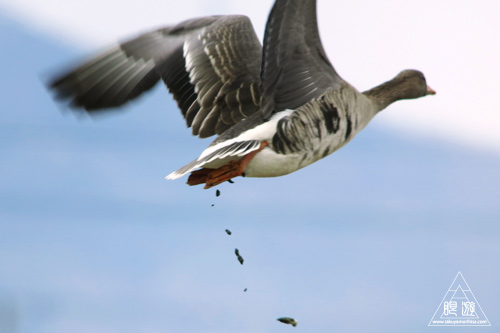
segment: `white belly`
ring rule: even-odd
[[[285,175],[296,171],[306,165],[301,165],[302,155],[300,154],[287,154],[289,155],[278,154],[268,147],[266,147],[261,151],[251,160],[244,173],[245,177],[275,177]]]

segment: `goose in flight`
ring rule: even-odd
[[[241,175],[248,177],[273,177],[289,174],[331,154],[349,142],[379,112],[395,101],[417,98],[436,93],[427,85],[423,74],[415,70],[404,70],[391,80],[362,93],[341,78],[330,63],[321,43],[318,31],[315,0],[276,0],[268,19],[262,47],[247,16],[214,16],[191,19],[176,25],[156,30],[122,43],[87,62],[51,80],[49,84],[57,99],[66,101],[73,108],[83,110],[90,114],[122,105],[139,96],[162,80],[173,95],[192,134],[204,138],[217,135],[216,139],[193,161],[168,175],[166,179],[176,179],[190,173],[187,183],[191,185],[204,184],[206,189]]]

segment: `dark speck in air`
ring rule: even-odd
[[[217,189],[216,192],[216,197],[219,197],[220,195],[220,190]]]
[[[229,235],[231,235],[232,234],[230,230],[228,229],[226,229],[225,232]]]
[[[297,321],[295,319],[288,317],[281,317],[283,318],[278,318],[277,320],[283,323],[291,325],[295,327],[297,326]]]
[[[239,251],[236,247],[235,251],[236,257],[237,255],[238,261],[239,261],[242,266],[244,262],[244,260],[239,253]]]

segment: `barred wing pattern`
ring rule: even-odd
[[[51,81],[50,86],[55,92],[58,99],[68,101],[72,108],[82,108],[91,114],[103,109],[120,106],[137,97],[154,86],[160,79],[164,81],[177,102],[186,121],[188,127],[192,127],[192,133],[201,137],[207,137],[221,133],[236,123],[256,112],[260,109],[260,75],[262,48],[247,16],[212,16],[185,21],[177,25],[146,33],[136,38],[118,45],[92,60]]]

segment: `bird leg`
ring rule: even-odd
[[[221,168],[213,169],[203,168],[192,172],[188,179],[187,184],[192,185],[206,184],[204,188],[205,189],[212,187],[238,176],[241,176],[250,162],[255,156],[258,153],[268,145],[267,141],[262,141],[259,149],[251,152],[238,161],[231,161],[227,164],[220,167]]]

